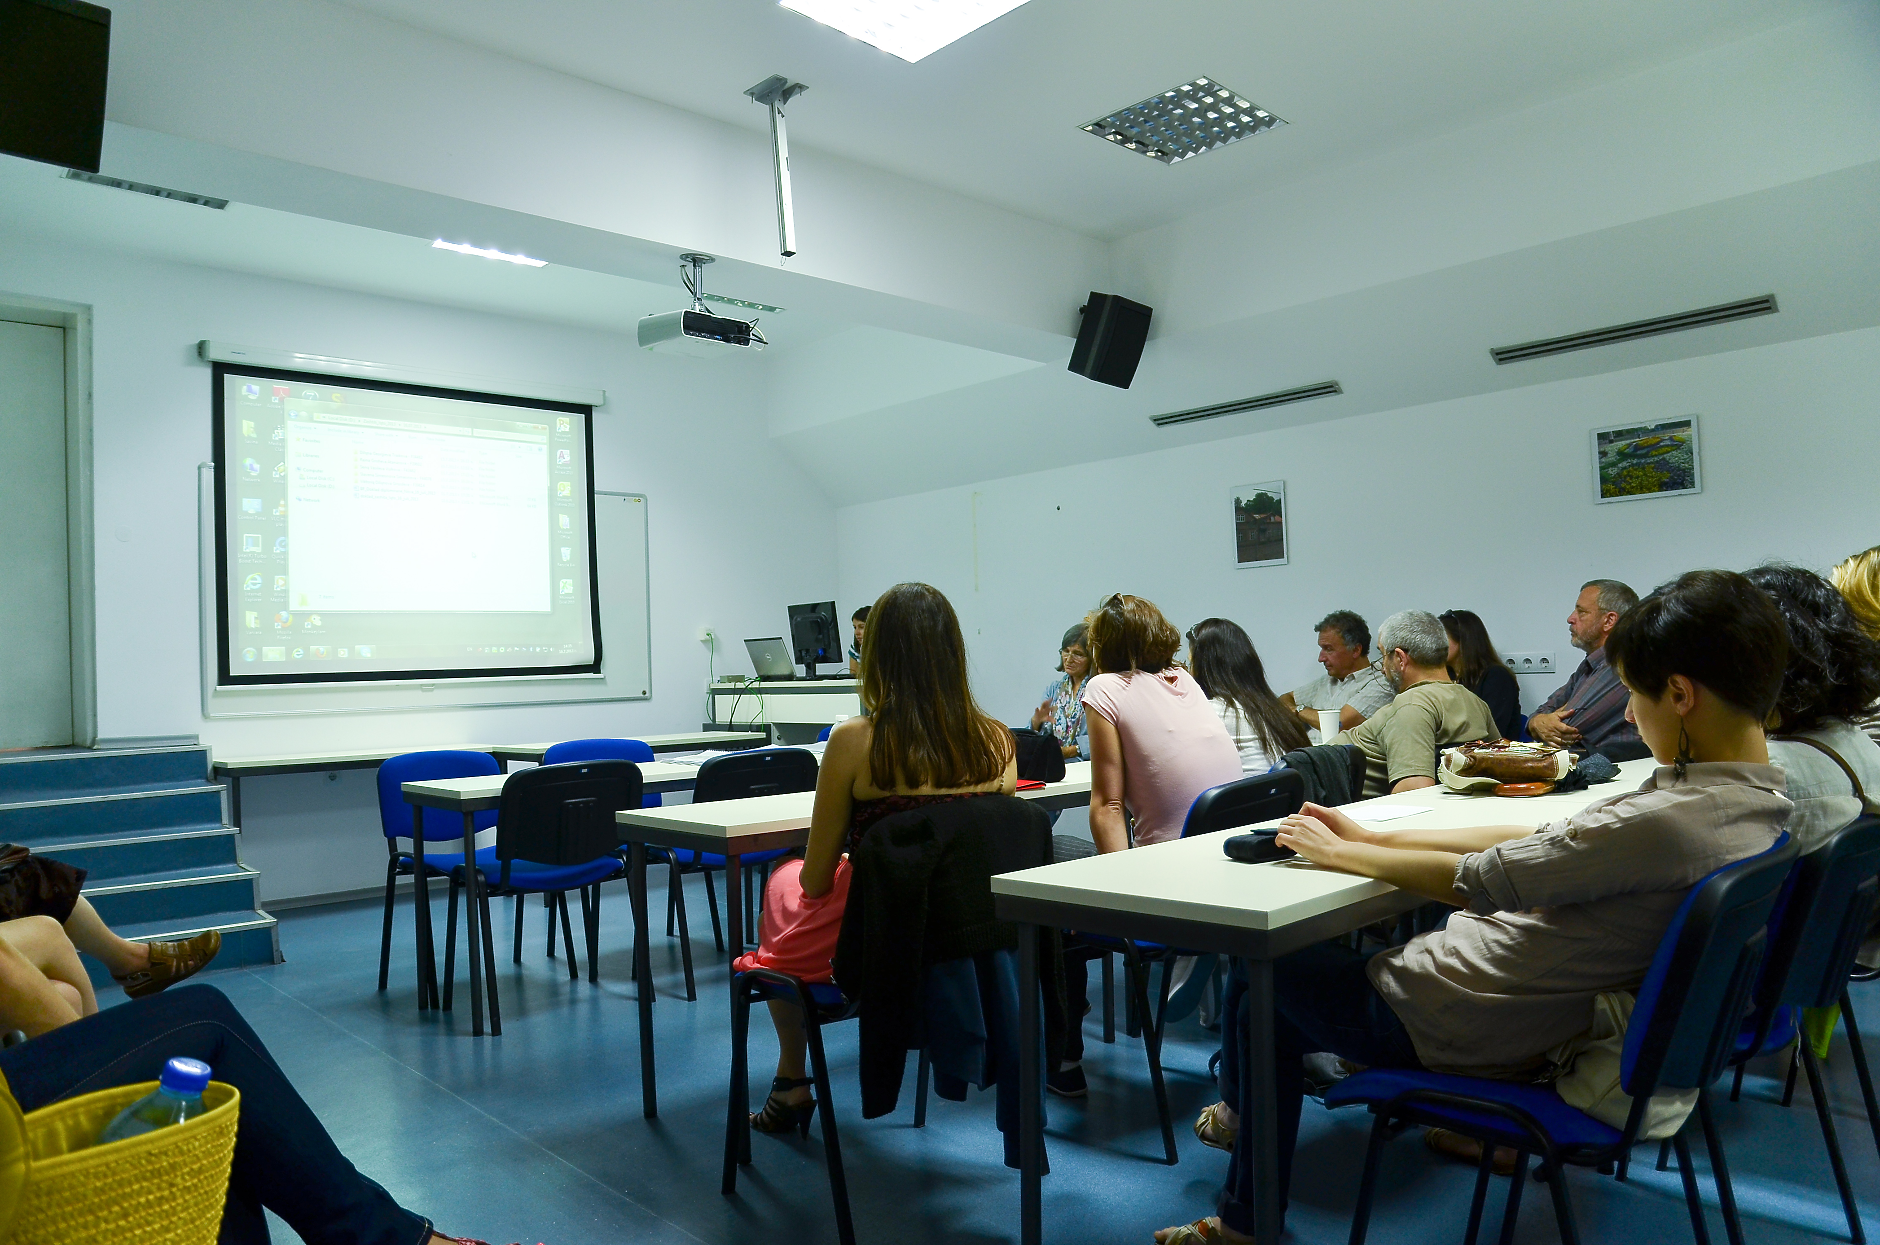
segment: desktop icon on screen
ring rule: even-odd
[[[277,480],[285,479],[286,473],[286,464],[284,461],[275,465],[272,471],[272,477]]]
[[[258,611],[244,611],[244,627],[248,629],[257,629],[260,627]]]
[[[286,386],[276,385],[272,387],[272,397],[277,400],[289,396],[289,388]]]
[[[283,499],[277,503],[272,512],[274,517],[284,517],[287,513],[288,508],[286,499]]]
[[[571,430],[571,418],[564,416],[556,418],[556,431],[560,433],[569,433]]]
[[[344,659],[348,657],[348,649],[345,647],[341,647],[337,649],[337,658]]]
[[[287,539],[284,535],[276,538],[273,548],[273,552],[278,553],[285,552],[287,547]]]
[[[276,629],[284,629],[292,626],[293,616],[291,612],[281,611],[275,615],[274,624]]]
[[[557,483],[557,495],[563,497],[570,497],[572,494],[572,483],[569,481],[561,481]]]
[[[557,515],[559,528],[564,531],[570,530],[571,526],[571,516],[564,512]]]
[[[245,458],[241,464],[243,472],[250,477],[258,477],[261,470],[260,464],[254,458]]]
[[[565,449],[557,449],[556,456],[557,464],[565,466],[571,464],[571,450]]]
[[[294,660],[304,660],[305,652],[304,648],[296,647],[291,650],[291,658]]]
[[[262,661],[284,661],[286,657],[286,651],[284,647],[270,646],[263,646],[262,651]]]
[[[262,587],[262,576],[257,573],[252,573],[243,580],[243,589],[249,591],[259,591]]]
[[[566,596],[574,594],[574,581],[571,579],[560,579],[559,586],[560,594]]]
[[[242,497],[241,502],[241,508],[244,513],[258,514],[262,512],[263,506],[263,500],[258,497]]]
[[[279,443],[284,441],[285,433],[284,428],[276,427],[271,432],[271,442]]]
[[[560,548],[560,558],[562,562],[570,562],[572,558],[572,548],[565,545]]]
[[[261,552],[261,535],[254,533],[243,534],[242,552]]]
[[[287,579],[285,575],[275,575],[273,582],[273,590],[276,592],[285,592],[287,587]]]
[[[374,653],[374,646],[366,644],[356,645],[355,652],[358,657],[364,659],[368,659],[372,657]]]
[[[242,650],[242,656],[244,661],[249,662],[253,662],[257,660],[257,650],[252,647],[247,647]]]
[[[242,387],[242,393],[243,397],[251,399],[258,399],[260,395],[260,387],[255,384],[244,384]]]
[[[309,654],[312,659],[325,659],[329,658],[330,652],[328,646],[320,645],[309,647]]]
[[[323,621],[320,615],[314,614],[308,617],[305,624],[309,629],[323,627]]]
[[[255,422],[251,420],[241,420],[241,433],[243,437],[251,439],[257,435]]]

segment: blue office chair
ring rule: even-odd
[[[642,781],[638,765],[618,759],[536,766],[510,775],[503,785],[492,863],[478,862],[482,949],[488,969],[488,994],[492,1035],[501,1033],[489,908],[490,897],[542,893],[555,896],[571,980],[579,979],[565,894],[579,890],[589,965],[589,981],[596,984],[601,883],[623,875],[616,813],[641,806]],[[468,875],[461,865],[452,872],[445,965],[444,1010],[450,1010],[453,985],[458,897]]]
[[[1846,983],[1880,896],[1880,817],[1862,816],[1799,858],[1770,929],[1770,950],[1759,985],[1757,1007],[1739,1035],[1732,1060],[1736,1070],[1730,1098],[1738,1098],[1747,1061],[1796,1043],[1796,1058],[1807,1075],[1825,1145],[1853,1241],[1859,1245],[1865,1238],[1813,1044],[1799,1032],[1800,1009],[1840,1005],[1844,1015],[1851,1014]],[[1850,1032],[1852,1052],[1869,1107],[1869,1115],[1880,1146],[1880,1119],[1872,1110],[1872,1085],[1856,1030]],[[1792,1061],[1782,1102],[1789,1106],[1795,1085],[1795,1066]],[[1668,1156],[1661,1147],[1658,1167],[1663,1170]]]
[[[700,766],[693,792],[693,803],[699,803],[815,790],[819,765],[817,757],[803,748],[773,747],[734,753],[711,759]],[[722,954],[724,944],[712,874],[726,867],[724,855],[676,849],[672,852],[682,876],[700,872],[705,876],[715,943]],[[790,853],[783,849],[742,855],[746,938],[756,938],[756,922],[752,899],[762,890],[753,884],[753,874],[762,868],[767,878],[769,864]],[[726,895],[726,903],[739,902],[739,896]],[[678,910],[680,921],[685,920],[682,901]]]
[[[423,808],[422,828],[414,826],[414,807],[405,800],[401,787],[406,782],[500,774],[501,766],[487,753],[463,750],[443,750],[397,755],[386,760],[377,770],[377,787],[382,827],[388,850],[378,991],[387,990],[396,879],[412,875],[420,1010],[438,1006],[434,943],[431,934],[428,878],[447,875],[463,863],[462,852],[424,852],[422,872],[414,864],[415,840],[411,851],[400,850],[399,839],[414,840],[414,828],[425,842],[461,842],[463,831],[461,815],[434,808]],[[496,824],[494,812],[475,813],[475,826],[480,832]],[[494,863],[494,847],[477,850],[478,863]]]
[[[831,726],[825,726],[820,731],[817,738],[817,742],[826,742],[830,737],[833,727]]]
[[[1104,1041],[1114,1040],[1112,954],[1120,952],[1124,957],[1128,1015],[1126,1030],[1132,1037],[1141,1032],[1164,1140],[1166,1164],[1173,1165],[1178,1161],[1173,1122],[1161,1065],[1161,1049],[1168,1016],[1171,976],[1177,958],[1211,955],[1150,942],[1082,933],[1075,935],[1084,945],[1104,951],[1103,974]],[[1181,838],[1212,833],[1273,820],[1297,812],[1304,802],[1304,779],[1296,770],[1282,768],[1207,789],[1196,798],[1184,821]],[[1152,1013],[1149,1006],[1148,985],[1151,967],[1159,962],[1162,968],[1157,1005]],[[1195,973],[1206,975],[1198,964]]]
[[[1716,870],[1693,886],[1671,920],[1636,997],[1624,1042],[1620,1081],[1634,1103],[1624,1129],[1616,1129],[1566,1104],[1552,1087],[1414,1070],[1375,1068],[1353,1075],[1327,1091],[1328,1108],[1365,1103],[1375,1115],[1350,1236],[1351,1245],[1363,1245],[1384,1144],[1404,1121],[1447,1128],[1480,1141],[1483,1151],[1468,1221],[1467,1244],[1476,1242],[1496,1146],[1513,1148],[1518,1154],[1504,1214],[1503,1241],[1510,1239],[1531,1155],[1540,1154],[1563,1243],[1579,1245],[1566,1188],[1566,1164],[1617,1165],[1621,1180],[1651,1095],[1661,1090],[1698,1090],[1697,1111],[1709,1151],[1723,1216],[1733,1242],[1741,1242],[1734,1197],[1706,1091],[1726,1067],[1753,996],[1767,949],[1767,925],[1797,853],[1785,832],[1763,853]],[[1688,1143],[1682,1128],[1673,1138],[1695,1239],[1701,1244],[1709,1240]]]

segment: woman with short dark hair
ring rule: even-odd
[[[1010,730],[981,711],[970,689],[963,636],[955,612],[942,593],[923,583],[902,583],[891,588],[870,607],[861,659],[860,701],[865,714],[837,724],[830,733],[818,776],[809,837],[802,859],[780,862],[766,887],[759,948],[733,962],[736,972],[767,967],[815,982],[828,982],[850,881],[846,855],[876,823],[894,814],[932,804],[1016,790],[1014,744]],[[751,1115],[752,1128],[770,1134],[804,1128],[815,1107],[805,1072],[806,1038],[797,1005],[773,999],[769,1005],[780,1048],[777,1074],[762,1110]]]
[[[1066,631],[1062,637],[1057,668],[1059,676],[1046,687],[1044,699],[1031,716],[1032,730],[1049,730],[1058,741],[1066,760],[1089,758],[1082,692],[1090,671],[1086,626],[1080,622]]]
[[[1284,753],[1309,746],[1306,726],[1280,703],[1266,680],[1263,664],[1250,638],[1238,624],[1223,618],[1208,618],[1188,629],[1188,666],[1239,751],[1243,775],[1263,774],[1279,766]]]
[[[1770,848],[1790,813],[1782,772],[1771,764],[1762,726],[1781,690],[1789,645],[1783,619],[1768,595],[1738,573],[1700,570],[1683,575],[1622,615],[1606,643],[1611,662],[1630,693],[1627,713],[1660,765],[1638,790],[1599,800],[1560,822],[1534,827],[1371,830],[1334,809],[1309,804],[1282,823],[1278,841],[1318,866],[1378,879],[1455,909],[1440,928],[1368,956],[1337,943],[1322,943],[1272,962],[1280,1204],[1286,1199],[1301,1108],[1304,1054],[1325,1050],[1357,1063],[1529,1081],[1545,1069],[1547,1050],[1585,1031],[1596,994],[1639,988],[1671,918],[1692,886],[1711,871]],[[1232,1164],[1216,1218],[1156,1232],[1160,1245],[1251,1241],[1252,1190],[1240,1187]],[[1235,974],[1224,998],[1222,1089],[1235,1102],[1248,1022],[1245,977]],[[1227,1147],[1237,1141],[1238,1119],[1224,1101],[1209,1108],[1209,1121]]]
[[[1448,638],[1447,668],[1452,680],[1475,694],[1487,704],[1503,738],[1517,739],[1521,730],[1519,686],[1514,675],[1502,661],[1480,617],[1469,610],[1447,610],[1439,616]]]

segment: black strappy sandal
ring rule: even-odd
[[[761,1111],[750,1114],[750,1125],[753,1130],[768,1134],[781,1134],[795,1131],[807,1138],[817,1103],[814,1098],[805,1103],[793,1104],[781,1101],[776,1095],[790,1090],[813,1085],[813,1078],[790,1078],[778,1077],[773,1080],[770,1092]]]

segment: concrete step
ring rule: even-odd
[[[144,791],[78,795],[0,803],[0,840],[35,847],[42,843],[79,840],[92,841],[131,835],[141,831],[172,830],[222,824],[222,787],[199,783]]]
[[[14,802],[46,798],[48,794],[134,789],[151,786],[201,784],[208,777],[209,758],[207,748],[179,746],[116,750],[84,750],[30,751],[0,755],[0,802]]]
[[[105,839],[87,839],[33,844],[34,851],[88,871],[88,883],[95,886],[127,880],[138,875],[157,874],[169,869],[191,869],[206,866],[229,867],[238,864],[238,832],[230,827],[208,826],[178,830],[154,830],[128,836]]]
[[[239,864],[223,864],[140,875],[101,885],[87,885],[83,892],[105,922],[122,935],[122,928],[154,921],[185,923],[201,920],[214,913],[258,908],[257,872]]]
[[[280,963],[276,918],[261,909],[246,909],[210,913],[190,919],[159,919],[116,927],[116,932],[128,940],[138,942],[160,941],[186,938],[210,928],[221,930],[224,945],[210,969],[220,969]],[[97,960],[83,958],[95,987],[102,993],[114,988],[109,974]]]

